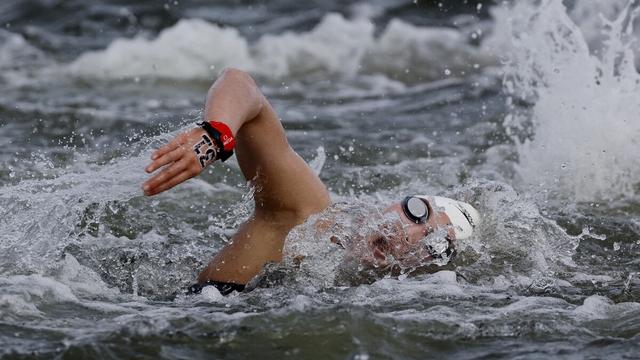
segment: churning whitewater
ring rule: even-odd
[[[132,357],[177,358],[425,358],[635,358],[640,351],[640,162],[639,6],[633,1],[558,0],[498,2],[469,1],[434,3],[418,1],[326,2],[309,5],[276,0],[267,4],[227,1],[205,4],[200,1],[115,3],[103,0],[15,2],[0,5],[0,349],[1,358],[109,358]],[[151,151],[200,120],[207,87],[226,66],[250,71],[279,114],[290,143],[328,186],[334,205],[294,229],[286,239],[284,263],[268,265],[246,293],[223,296],[211,286],[198,295],[186,296],[184,290],[253,210],[253,189],[246,184],[235,159],[216,165],[181,186],[154,198],[144,197],[140,188]],[[333,245],[331,237],[364,234],[384,219],[383,207],[413,193],[452,197],[473,204],[483,216],[473,237],[460,242],[455,260],[404,266],[386,274],[363,266],[356,254]],[[331,229],[319,231],[314,223],[328,217],[338,219]],[[424,240],[435,247],[444,235],[437,234]]]

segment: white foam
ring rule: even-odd
[[[28,276],[20,275],[14,276],[0,277],[0,288],[2,288],[2,294],[0,294],[0,319],[19,317],[40,317],[44,316],[44,312],[39,309],[38,306],[48,304],[64,302],[78,303],[78,300],[69,287],[51,278],[38,275],[32,275]]]
[[[0,268],[7,274],[38,272],[43,273],[51,264],[55,264],[60,256],[60,251],[69,243],[77,221],[89,205],[94,202],[103,206],[109,201],[118,200],[127,200],[141,194],[140,185],[146,177],[142,170],[149,157],[146,153],[135,157],[129,158],[110,164],[99,166],[85,164],[76,172],[68,172],[54,179],[38,180],[24,180],[16,185],[3,187],[0,199],[2,206],[2,214],[8,218],[0,226],[3,236],[0,246]],[[95,191],[101,188],[108,188],[109,192]]]
[[[198,19],[180,20],[176,25],[161,31],[157,38],[150,40],[140,37],[129,39],[117,39],[105,50],[85,53],[69,65],[69,71],[78,75],[107,78],[155,77],[177,79],[210,79],[223,68],[231,64],[238,67],[252,67],[246,40],[240,36],[237,30],[232,28],[223,28]]]
[[[629,0],[610,0],[604,1],[582,0],[577,0],[569,11],[569,15],[574,22],[579,26],[588,44],[592,54],[598,56],[602,55],[607,37],[603,29],[603,19],[610,20],[614,20],[624,11],[625,7],[629,4]],[[636,56],[636,64],[640,66],[638,54],[640,54],[640,47],[635,46],[634,49]],[[640,28],[636,27],[633,31],[633,35],[636,39],[640,34]]]
[[[632,30],[624,27],[625,12],[615,22],[601,28],[608,39],[599,57],[592,54],[582,31],[569,17],[561,0],[549,0],[527,13],[518,8],[520,18],[510,31],[514,39],[506,88],[516,96],[527,98],[535,102],[530,115],[512,114],[506,119],[506,124],[513,132],[519,156],[518,172],[522,181],[558,196],[565,196],[580,200],[608,199],[632,194],[634,186],[640,177],[640,159],[637,155],[640,126],[636,116],[640,111],[640,75],[635,71],[633,53],[627,39]],[[522,140],[522,129],[528,129],[530,120],[533,127],[533,137]]]
[[[30,45],[21,35],[13,33],[0,29],[0,69],[5,69],[14,67],[23,66],[25,62],[42,56],[42,52]]]
[[[608,298],[603,296],[597,295],[593,295],[584,299],[583,305],[579,306],[574,309],[574,313],[581,316],[585,317],[589,319],[599,319],[608,317],[608,313],[613,306],[613,302]]]
[[[119,295],[118,291],[108,287],[102,280],[99,275],[89,268],[78,263],[77,259],[70,254],[67,253],[58,272],[58,280],[68,286],[76,294],[88,296],[92,296]]]
[[[316,149],[317,154],[315,158],[310,161],[309,160],[309,165],[315,174],[319,176],[325,163],[326,159],[326,155],[325,150],[323,146],[321,146]]]
[[[223,296],[218,289],[212,286],[207,286],[202,289],[202,291],[201,296],[205,299],[210,302],[223,302],[224,298]]]
[[[362,19],[350,21],[338,14],[329,14],[312,30],[307,33],[299,33],[287,32],[276,35],[266,35],[257,42],[252,51],[256,65],[256,71],[261,74],[276,77],[303,75],[318,72],[322,73],[353,74],[357,72],[365,53],[374,41],[373,33],[375,28],[369,21]]]
[[[422,276],[418,279],[394,280],[396,279],[382,279],[370,285],[371,289],[362,289],[368,293],[383,290],[386,292],[393,292],[398,293],[399,298],[420,298],[422,294],[429,294],[429,296],[438,297],[468,298],[471,296],[457,283],[455,272],[449,271],[440,271],[435,273]]]
[[[290,301],[284,312],[288,312],[291,310],[298,312],[304,312],[314,308],[315,304],[316,305],[312,298],[308,296],[300,294],[301,295],[297,295],[292,299]]]
[[[107,49],[85,53],[66,68],[73,75],[114,79],[143,77],[179,79],[210,79],[222,68],[230,66],[242,68],[269,79],[280,79],[294,77],[304,77],[312,74],[351,76],[358,74],[380,74],[409,81],[424,81],[444,78],[454,75],[464,75],[486,65],[495,64],[495,57],[474,46],[469,45],[464,35],[456,29],[418,27],[396,19],[390,23],[379,38],[374,37],[375,26],[365,17],[359,16],[353,19],[346,19],[342,15],[329,13],[309,32],[286,32],[279,34],[266,34],[252,45],[233,28],[223,28],[199,19],[183,19],[173,26],[164,30],[154,39],[136,38],[115,40]]]
[[[6,321],[7,319],[15,316],[18,317],[42,317],[44,314],[39,310],[35,304],[31,303],[22,296],[13,294],[2,294],[0,297],[0,310],[0,320]]]
[[[567,302],[563,299],[551,297],[523,297],[518,299],[514,302],[504,306],[501,310],[508,313],[515,312],[524,312],[522,311],[531,312],[535,311],[542,312],[547,312],[549,308],[560,308],[566,306]]]

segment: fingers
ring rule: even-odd
[[[143,189],[146,193],[153,190],[174,177],[179,174],[184,170],[188,168],[189,163],[185,158],[179,161],[174,163],[150,179],[143,185]]]
[[[197,144],[205,130],[198,128],[180,134],[168,143],[155,151],[152,155],[153,162],[144,169],[148,174],[162,168],[162,171],[145,182],[142,187],[145,195],[149,196],[157,194],[171,188],[176,185],[200,173],[201,169],[201,165],[194,151],[192,144]]]
[[[179,134],[167,144],[159,148],[152,153],[151,160],[155,160],[159,158],[169,152],[176,149],[177,148],[184,143],[185,139],[185,138],[184,134]]]
[[[155,195],[172,188],[178,184],[183,182],[189,179],[194,176],[194,171],[184,170],[178,174],[178,175],[163,183],[156,188],[151,189],[146,195],[150,196]]]
[[[151,173],[161,167],[178,160],[183,157],[184,152],[182,148],[178,147],[172,151],[165,154],[158,158],[149,165],[145,170],[147,173]]]

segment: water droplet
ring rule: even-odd
[[[117,208],[116,204],[108,204],[109,209],[114,215],[118,213],[119,211],[118,206]]]

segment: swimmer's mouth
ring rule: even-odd
[[[380,236],[371,241],[371,245],[373,250],[373,255],[376,259],[381,260],[386,260],[386,255],[391,251],[390,240],[384,236]]]

